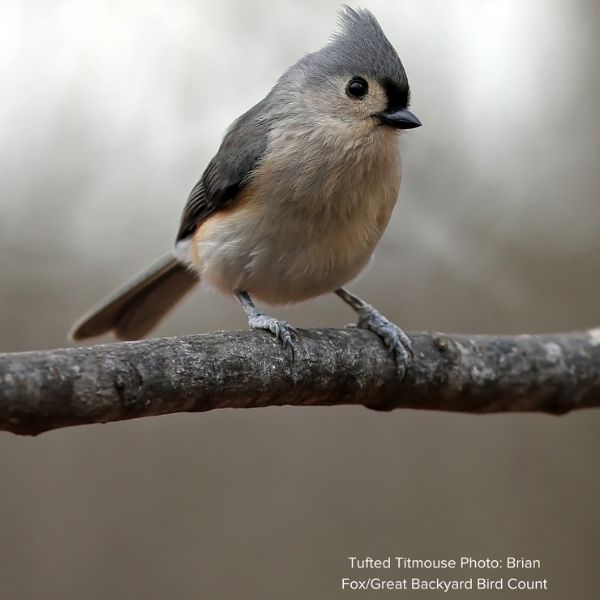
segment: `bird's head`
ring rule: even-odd
[[[355,10],[345,6],[340,13],[340,29],[325,47],[304,57],[283,76],[282,83],[292,84],[305,108],[331,120],[360,125],[365,129],[381,126],[398,130],[415,128],[421,125],[419,120],[409,109],[410,91],[407,76],[401,61],[372,13],[364,9]]]

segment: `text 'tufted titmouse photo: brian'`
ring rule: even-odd
[[[404,373],[412,354],[410,341],[403,331],[343,286],[355,278],[367,264],[388,223],[399,192],[401,176],[398,131],[421,126],[419,119],[409,111],[409,85],[403,64],[373,15],[368,10],[345,8],[340,13],[340,30],[325,47],[300,59],[282,75],[266,97],[236,120],[228,129],[220,148],[187,198],[174,249],[98,303],[75,324],[71,332],[72,339],[81,340],[109,333],[123,340],[142,338],[199,282],[236,296],[248,317],[249,328],[268,330],[293,354],[298,335],[290,323],[270,317],[255,306],[254,300],[274,305],[298,302],[333,292],[358,312],[358,326],[377,333]]]

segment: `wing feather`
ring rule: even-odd
[[[234,123],[225,136],[218,152],[208,165],[203,174],[190,193],[183,212],[176,241],[184,240],[193,235],[199,225],[212,214],[228,206],[236,200],[241,189],[251,180],[253,172],[267,150],[268,129],[265,119],[259,116],[264,114],[266,98],[244,114]]]

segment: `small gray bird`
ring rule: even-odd
[[[333,292],[358,312],[358,326],[378,334],[404,371],[411,356],[410,340],[403,332],[368,304],[342,287],[357,276],[368,262],[387,225],[398,195],[401,177],[397,131],[421,126],[417,117],[409,111],[409,85],[403,65],[371,12],[344,7],[340,14],[340,30],[325,47],[302,58],[284,73],[266,97],[232,123],[219,149],[190,194],[182,218],[174,249],[99,303],[78,321],[69,335],[76,341],[111,332],[120,340],[144,337],[176,303],[200,281],[238,298],[247,315],[250,328],[268,330],[293,354],[298,332],[288,323],[268,316],[255,306],[253,298],[272,305],[296,302]]]

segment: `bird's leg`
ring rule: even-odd
[[[373,307],[342,287],[334,292],[358,313],[358,321],[357,326],[360,328],[368,329],[375,333],[380,337],[390,353],[394,356],[396,362],[404,374],[413,356],[411,341],[404,331],[391,322],[382,315]]]
[[[295,352],[293,340],[298,338],[298,334],[295,328],[285,321],[279,320],[262,313],[254,304],[250,296],[247,292],[240,290],[235,293],[241,304],[248,318],[248,323],[250,328],[270,331],[280,341],[284,348],[289,349],[293,360]]]

